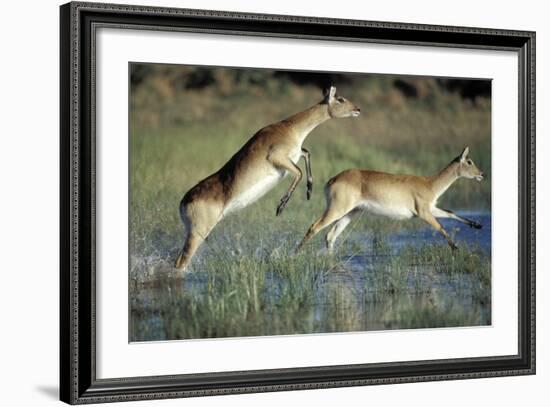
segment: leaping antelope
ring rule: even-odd
[[[443,235],[452,249],[458,248],[436,218],[451,218],[478,229],[482,227],[479,223],[459,216],[449,210],[438,208],[436,204],[439,197],[458,179],[462,177],[479,181],[483,180],[483,174],[468,156],[470,148],[466,147],[461,154],[450,162],[445,168],[435,175],[431,176],[398,175],[368,170],[354,169],[345,170],[328,181],[325,187],[326,209],[323,215],[312,224],[296,250],[297,251],[310,239],[324,228],[334,223],[326,236],[326,245],[328,250],[332,251],[336,239],[343,231],[350,222],[350,216],[357,211],[364,210],[370,213],[397,219],[408,219],[414,217],[419,217]]]
[[[309,133],[320,124],[332,118],[357,117],[361,110],[346,99],[336,95],[336,88],[332,85],[323,100],[319,103],[286,119],[263,128],[256,133],[220,170],[201,181],[187,192],[180,203],[180,214],[186,230],[185,242],[175,264],[176,268],[183,269],[188,265],[193,255],[218,222],[230,213],[241,209],[258,200],[289,173],[294,177],[288,190],[281,199],[276,210],[276,216],[280,215],[302,177],[302,172],[297,163],[301,157],[305,160],[307,176],[307,199],[311,197],[312,179],[309,152],[301,146]]]

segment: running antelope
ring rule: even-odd
[[[476,222],[457,215],[449,210],[438,208],[436,204],[439,197],[459,178],[475,179],[480,182],[483,178],[483,174],[468,156],[470,148],[466,147],[461,154],[450,162],[445,168],[435,175],[429,177],[409,175],[398,175],[368,170],[353,169],[345,170],[328,181],[325,187],[326,209],[323,215],[311,225],[305,236],[299,245],[297,251],[310,239],[325,227],[334,224],[326,236],[326,245],[328,250],[332,251],[336,239],[343,231],[350,222],[350,217],[353,213],[363,210],[372,214],[384,216],[396,219],[409,219],[413,217],[419,217],[443,235],[453,250],[458,248],[436,218],[450,218],[464,223],[471,227],[479,229],[483,226]]]
[[[194,254],[218,222],[230,213],[244,208],[260,198],[277,184],[288,172],[294,177],[288,190],[281,198],[276,210],[277,217],[282,212],[302,177],[302,171],[297,164],[301,157],[305,159],[307,178],[307,200],[311,197],[312,185],[312,178],[309,152],[301,146],[309,133],[320,124],[332,118],[354,117],[359,115],[360,109],[346,99],[336,95],[336,88],[332,86],[321,102],[286,119],[263,128],[256,133],[220,170],[201,181],[187,192],[180,203],[180,215],[186,230],[185,242],[175,264],[177,269],[185,269]]]

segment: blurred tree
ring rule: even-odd
[[[141,84],[146,78],[152,75],[155,69],[153,64],[132,63],[130,66],[130,81],[132,86],[137,86]]]
[[[441,86],[453,92],[458,92],[463,99],[468,99],[475,102],[478,97],[491,97],[491,81],[489,80],[456,79],[437,79]]]

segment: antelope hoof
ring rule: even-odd
[[[458,246],[453,242],[449,242],[449,245],[453,251],[454,251],[458,250]]]
[[[482,227],[483,226],[479,223],[475,222],[471,222],[470,225],[470,227],[477,229],[481,229]]]
[[[312,182],[308,182],[307,185],[307,192],[306,194],[307,200],[310,200],[312,191]]]
[[[176,260],[175,264],[175,268],[178,269],[182,269],[184,266],[184,257],[183,255],[179,255]]]
[[[276,216],[279,216],[282,212],[284,208],[286,205],[287,201],[283,200],[282,200],[277,207],[276,212]]]

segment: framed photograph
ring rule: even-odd
[[[535,32],[503,30],[72,2],[61,6],[61,137],[60,395],[63,401],[74,404],[534,374],[535,370]]]

